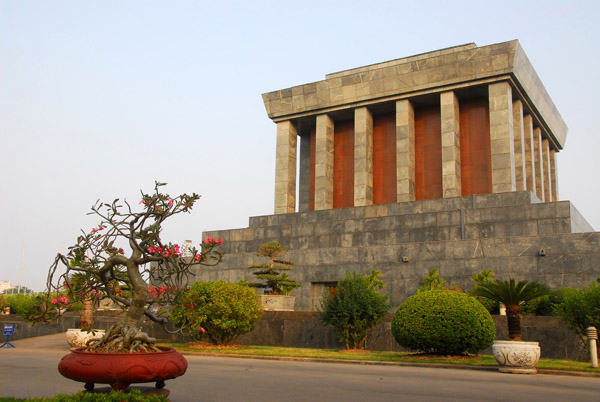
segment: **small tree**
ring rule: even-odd
[[[265,282],[261,283],[250,283],[250,287],[265,288],[265,294],[278,295],[288,295],[292,290],[301,286],[300,283],[289,278],[287,273],[279,272],[293,270],[292,266],[293,262],[277,258],[287,253],[288,249],[276,242],[272,241],[261,245],[256,255],[269,258],[269,262],[265,264],[256,264],[249,267],[251,269],[260,269],[252,274],[257,278]]]
[[[434,290],[442,290],[443,286],[446,282],[446,280],[439,276],[439,273],[437,269],[432,269],[423,279],[422,285],[418,290],[418,292]]]
[[[213,344],[220,345],[228,344],[240,335],[252,331],[255,323],[263,315],[263,310],[254,290],[247,286],[222,281],[214,282],[197,282],[189,289],[184,292],[172,313],[171,318],[176,325],[187,329],[186,334],[192,334],[205,333]]]
[[[387,301],[389,295],[381,295],[378,290],[384,288],[383,282],[378,278],[382,276],[378,271],[373,270],[370,275],[361,275],[354,272],[351,275],[348,271],[345,278],[338,281],[337,287],[331,291],[327,298],[321,299],[321,309],[317,314],[322,323],[334,325],[340,341],[347,349],[363,349],[368,334],[371,330],[389,310],[390,306]]]
[[[148,282],[163,286],[166,290],[163,301],[171,303],[177,300],[179,294],[187,285],[191,267],[199,265],[216,265],[222,260],[222,254],[215,249],[221,244],[220,239],[205,239],[199,250],[192,248],[192,257],[183,257],[179,245],[163,242],[161,235],[164,222],[174,215],[190,212],[199,195],[195,194],[172,197],[159,191],[164,183],[155,182],[154,193],[141,193],[140,211],[126,201],[115,200],[111,203],[97,202],[91,209],[91,214],[100,218],[100,225],[82,233],[66,255],[58,254],[50,268],[47,282],[48,286],[46,302],[40,306],[38,314],[33,319],[46,321],[57,316],[57,309],[49,304],[52,292],[61,290],[70,276],[76,273],[85,275],[87,279],[80,290],[85,294],[99,292],[128,311],[123,320],[111,326],[103,338],[88,346],[88,351],[109,352],[159,351],[154,345],[155,340],[140,330],[144,316],[166,327],[168,319],[152,312],[148,289]],[[57,277],[58,270],[61,265],[66,267],[66,272]],[[128,248],[128,253],[122,247]]]
[[[496,280],[492,282],[485,282],[473,290],[474,296],[481,296],[502,303],[506,306],[508,331],[510,340],[515,341],[521,341],[521,319],[520,306],[529,301],[548,294],[548,289],[544,286],[536,282],[521,281],[515,284],[515,280],[511,278],[509,281],[504,281]]]
[[[583,346],[587,349],[589,346],[586,340],[586,329],[591,326],[600,329],[600,282],[595,282],[581,289],[565,288],[560,303],[554,306],[554,313],[562,318],[570,329],[576,333],[582,342]]]

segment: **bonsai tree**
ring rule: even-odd
[[[515,284],[515,280],[511,278],[508,282],[499,280],[482,282],[479,286],[473,289],[472,294],[476,296],[481,296],[504,304],[506,308],[509,337],[511,341],[521,341],[521,318],[520,307],[524,304],[529,301],[548,294],[548,289],[544,286],[535,281],[530,282],[526,281],[521,281]]]
[[[175,215],[190,212],[194,204],[200,197],[196,194],[172,197],[159,191],[165,183],[156,182],[154,192],[147,194],[142,191],[140,205],[131,205],[128,201],[116,199],[111,203],[96,202],[89,213],[100,218],[100,224],[88,231],[83,231],[66,255],[58,254],[50,268],[47,281],[49,295],[36,316],[35,320],[48,320],[57,316],[57,309],[48,304],[52,292],[58,290],[74,274],[84,275],[86,279],[77,288],[80,294],[89,295],[100,292],[103,298],[109,298],[127,311],[123,320],[113,325],[101,339],[92,340],[88,345],[88,350],[108,353],[119,352],[159,351],[154,345],[155,340],[140,330],[144,317],[161,324],[166,328],[167,318],[149,308],[153,301],[149,294],[149,282],[165,290],[161,295],[162,302],[173,303],[187,285],[191,268],[198,265],[217,265],[223,257],[217,249],[222,240],[209,238],[202,242],[199,249],[191,248],[191,256],[183,257],[179,244],[165,243],[161,238],[162,227],[166,220]],[[66,267],[66,272],[57,277],[60,266]]]
[[[265,264],[250,265],[249,269],[259,269],[252,274],[264,282],[260,283],[250,283],[250,287],[265,288],[265,294],[270,295],[288,295],[294,289],[298,288],[302,285],[296,281],[289,278],[288,274],[280,271],[288,271],[292,270],[293,262],[277,258],[287,253],[288,249],[276,242],[272,241],[260,246],[257,253],[258,256],[268,257],[269,262]]]

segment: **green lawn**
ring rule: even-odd
[[[172,347],[183,353],[204,353],[230,355],[263,356],[290,357],[342,360],[352,360],[386,362],[397,362],[431,364],[448,364],[474,366],[487,366],[494,367],[498,365],[492,355],[471,356],[463,359],[425,357],[403,352],[379,351],[364,351],[350,352],[343,350],[264,346],[238,346],[225,348],[207,347],[200,348],[194,347],[194,343],[164,343],[160,345]],[[583,362],[567,360],[549,359],[542,358],[536,367],[540,369],[546,369],[572,371],[580,371],[600,373],[600,369],[594,369],[589,362]]]

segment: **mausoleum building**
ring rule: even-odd
[[[224,239],[226,256],[222,265],[197,272],[202,280],[222,279],[236,281],[253,277],[247,267],[256,262],[256,250],[265,241],[277,241],[291,249],[288,258],[297,264],[290,276],[304,284],[295,291],[298,310],[313,310],[325,289],[349,271],[365,273],[379,269],[395,307],[418,288],[420,280],[434,267],[453,285],[470,288],[470,276],[484,269],[493,270],[498,278],[536,279],[553,287],[582,285],[600,276],[600,238],[568,201],[558,201],[557,154],[565,146],[567,127],[517,40],[480,47],[468,44],[326,75],[325,80],[262,94],[267,114],[276,124],[276,159],[274,215],[250,218],[249,228],[204,233]]]

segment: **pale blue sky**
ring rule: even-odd
[[[252,1],[55,1],[0,0],[0,206],[0,279],[17,283],[23,245],[25,250],[22,284],[40,291],[55,253],[73,243],[81,228],[90,228],[98,222],[85,215],[96,199],[110,200],[125,197],[137,204],[140,188],[150,190],[155,179],[170,183],[169,193],[196,192],[203,195],[194,212],[167,225],[164,238],[168,241],[200,240],[202,230],[247,227],[249,216],[271,214],[273,209],[275,126],[267,117],[261,98],[262,93],[324,79],[324,74],[471,42],[482,45],[518,39],[570,129],[565,148],[558,156],[559,199],[571,201],[596,229],[600,229],[598,153],[600,142],[597,130],[600,62],[600,3],[595,1],[368,1]]]

